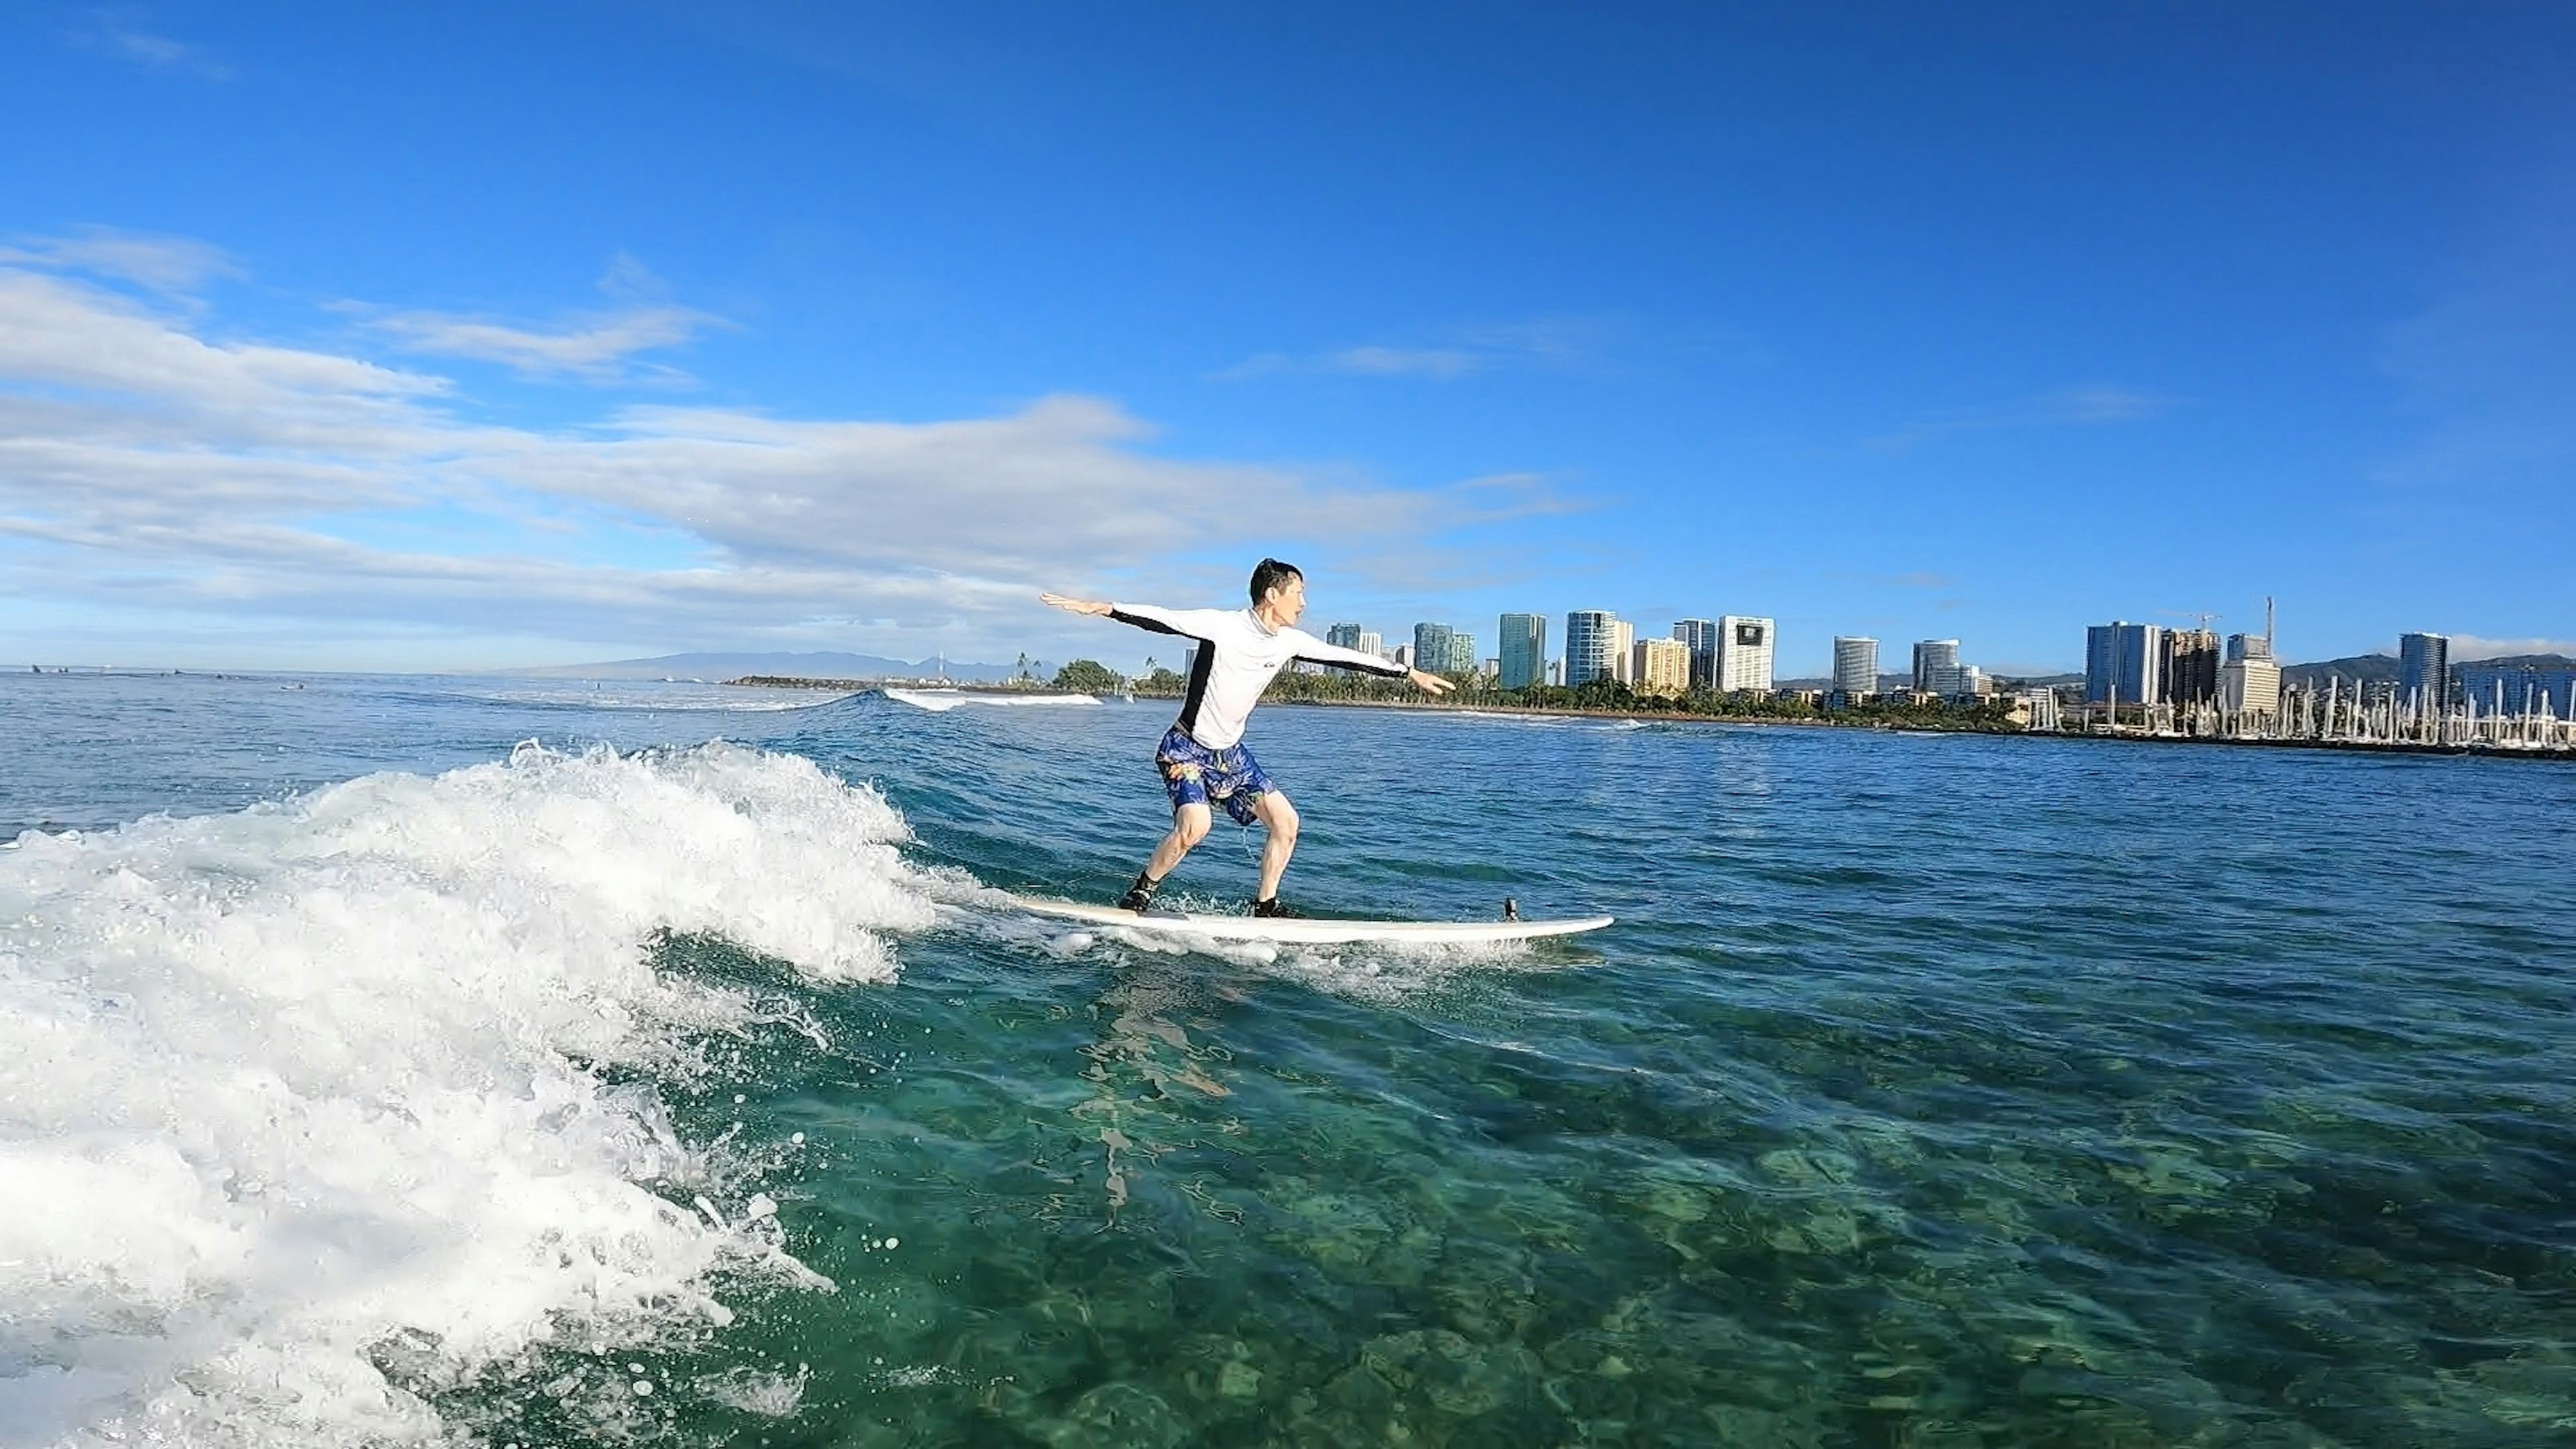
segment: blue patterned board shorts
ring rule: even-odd
[[[1252,753],[1241,744],[1212,751],[1176,725],[1164,737],[1156,752],[1156,764],[1175,811],[1184,805],[1222,803],[1229,816],[1247,827],[1259,823],[1254,802],[1276,787]]]

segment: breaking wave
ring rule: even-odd
[[[790,993],[656,969],[659,933],[719,936],[818,983],[891,981],[887,935],[931,922],[919,877],[897,857],[906,825],[874,791],[844,785],[805,760],[721,743],[683,751],[564,755],[524,745],[507,760],[431,777],[386,773],[226,816],[145,819],[103,834],[29,832],[0,847],[0,1443],[431,1443],[453,1432],[385,1367],[408,1355],[420,1377],[456,1382],[573,1339],[596,1347],[721,1326],[725,1284],[753,1279],[829,1288],[788,1254],[743,1149],[679,1139],[661,1092],[703,1070],[702,1044],[780,1024],[820,1041]]]

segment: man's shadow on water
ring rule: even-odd
[[[1176,1149],[1201,1143],[1210,1131],[1231,1136],[1248,1130],[1238,1118],[1211,1122],[1200,1108],[1234,1095],[1224,1078],[1234,1053],[1212,1036],[1211,1007],[1249,1000],[1241,983],[1223,979],[1223,963],[1200,955],[1147,955],[1112,967],[1113,977],[1091,1006],[1098,1035],[1081,1049],[1092,1096],[1070,1110],[1095,1133],[1103,1154],[1103,1183],[1107,1216],[1101,1231],[1116,1227],[1140,1159],[1147,1164]],[[1178,1190],[1209,1205],[1203,1194],[1177,1183]]]

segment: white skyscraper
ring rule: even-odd
[[[1877,640],[1868,637],[1840,636],[1833,640],[1833,691],[1848,696],[1874,695],[1878,692]]]
[[[1728,615],[1717,620],[1719,631],[1716,689],[1721,692],[1751,691],[1768,693],[1773,687],[1774,621],[1767,617]]]
[[[1959,653],[1960,641],[1956,639],[1918,641],[1913,647],[1913,676],[1912,687],[1916,692],[1946,695],[1957,693],[1955,674],[1944,676],[1942,670],[1956,670],[1960,662]]]
[[[2219,670],[2218,703],[2222,710],[2238,713],[2272,714],[2280,708],[2280,669],[2277,661],[2265,655],[2249,654],[2223,664]]]
[[[1611,625],[1613,661],[1613,676],[1622,683],[1633,685],[1637,682],[1634,670],[1634,627],[1631,622],[1622,620]]]
[[[1361,652],[1382,656],[1384,651],[1381,634],[1377,631],[1363,629],[1358,632],[1355,645],[1350,646]]]

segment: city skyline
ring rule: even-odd
[[[2215,700],[2230,686],[2244,699],[2244,670],[2227,671],[2250,657],[2270,666],[2273,691],[2279,688],[2272,613],[2267,599],[2264,633],[2237,632],[2222,639],[2216,631],[2120,621],[2087,627],[2084,667],[2023,673],[1987,668],[1965,660],[1959,638],[1914,640],[1909,686],[1918,694],[1973,696],[2006,679],[2082,680],[2088,701],[2108,702],[2115,686],[2120,700],[2137,704],[2141,690],[2154,701],[2187,704]],[[1836,693],[1877,693],[1878,683],[1852,690],[1845,681],[1863,676],[1880,681],[1877,638],[1834,634],[1829,641],[1831,664],[1822,673],[1781,675],[1767,660],[1777,643],[1773,619],[1725,614],[1716,620],[1689,616],[1671,621],[1669,638],[1687,648],[1691,689],[1768,689],[1781,678],[1817,682]],[[1598,672],[1628,682],[1639,676],[1646,637],[1637,632],[1644,621],[1624,618],[1615,610],[1571,610],[1565,614],[1566,654],[1550,655],[1545,648],[1546,616],[1517,610],[1498,616],[1498,656],[1465,660],[1456,673],[1493,663],[1501,680],[1519,679],[1516,648],[1534,647],[1531,682],[1543,681],[1580,649],[1585,661],[1566,683],[1579,683]],[[2313,661],[2383,656],[2398,663],[2402,688],[2417,688],[2427,674],[2455,678],[2466,665],[2522,655],[2494,654],[2467,659],[2450,652],[2450,636],[2417,631],[2400,635],[2393,649]],[[1739,622],[1761,627],[1764,684],[1722,684],[1716,639]],[[2555,685],[2529,683],[2530,668],[2518,666],[2478,678],[2518,692]],[[1347,620],[1326,627],[1327,642],[1342,644],[1379,635]],[[1406,657],[1418,661],[1427,630],[1472,638],[1454,625],[1426,622],[1413,625],[1414,648]],[[1598,620],[1623,633],[1600,635]],[[1711,650],[1703,672],[1702,640]]]
[[[1883,6],[1860,44],[1847,17],[1798,9],[1314,11],[1314,25],[1029,9],[1008,26],[947,13],[543,9],[491,27],[441,11],[370,7],[334,19],[259,2],[173,11],[26,9],[0,19],[0,117],[50,142],[0,155],[0,394],[19,426],[0,468],[0,659],[387,669],[535,666],[702,649],[1069,657],[1084,641],[1031,602],[1041,588],[1200,606],[1237,597],[1253,559],[1291,558],[1340,617],[1477,620],[1616,602],[1629,619],[1705,618],[1710,594],[1752,600],[1778,624],[1780,674],[1824,675],[1833,635],[1966,638],[2002,673],[2076,669],[2074,620],[2252,629],[2264,591],[2298,599],[2303,655],[2349,656],[2410,630],[2448,634],[2451,658],[2576,647],[2576,582],[2554,568],[2414,568],[2491,547],[2493,520],[2438,499],[2512,499],[2518,537],[2576,534],[2573,330],[2564,98],[2576,18],[2560,9],[2285,8],[2207,19]],[[2140,503],[2223,522],[2186,550],[2131,547]]]

